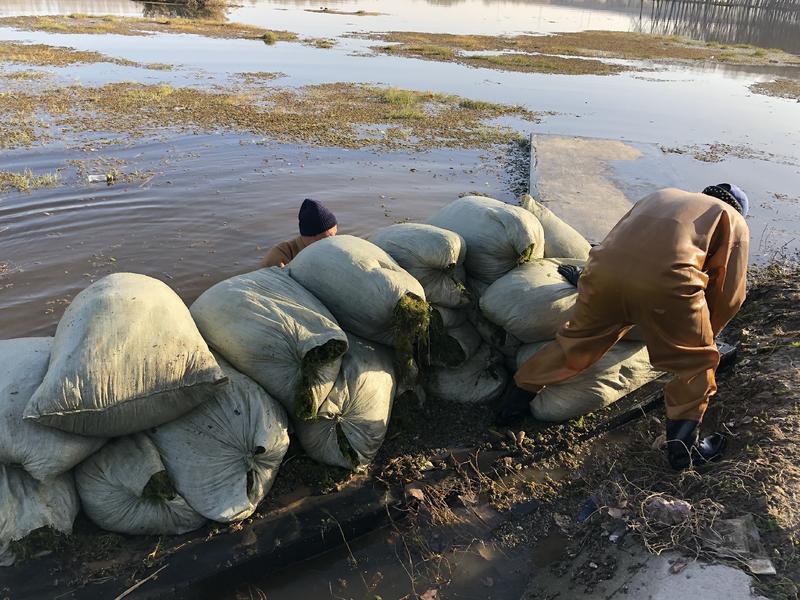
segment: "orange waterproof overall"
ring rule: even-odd
[[[601,244],[592,249],[585,269],[579,280],[577,301],[569,320],[560,330],[554,340],[521,366],[515,376],[516,386],[534,393],[544,386],[564,381],[593,365],[635,325],[639,326],[653,366],[675,375],[665,388],[667,418],[701,421],[711,396],[716,392],[715,371],[719,363],[719,355],[714,338],[738,311],[745,297],[746,271],[748,258],[749,232],[745,220],[734,208],[710,196],[665,188],[639,201],[612,230]]]

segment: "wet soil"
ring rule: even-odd
[[[380,47],[380,51],[393,55],[447,62],[454,62],[470,66],[517,72],[582,75],[608,75],[628,70],[627,66],[607,64],[599,60],[570,58],[537,54],[515,53],[471,55],[459,53],[449,47],[427,44],[398,44]]]
[[[12,27],[23,30],[65,34],[109,34],[133,36],[143,36],[158,33],[186,33],[213,38],[263,40],[267,33],[275,41],[287,41],[296,39],[296,34],[285,31],[277,31],[218,19],[153,18],[119,17],[108,15],[98,16],[75,13],[70,15],[0,17],[0,27]]]
[[[479,57],[464,55],[463,51],[512,51],[532,62],[535,57],[529,53],[586,57],[665,61],[683,61],[737,64],[767,64],[800,65],[800,57],[780,51],[743,45],[726,45],[698,42],[685,38],[612,31],[589,31],[541,36],[487,36],[395,31],[383,34],[373,34],[371,38],[399,45],[380,47],[381,51],[435,60],[467,62],[479,60],[481,65],[498,68],[514,65],[512,61],[500,59],[496,55]],[[593,64],[600,74],[620,71],[623,67],[608,67],[604,73],[596,65],[597,61],[588,61],[584,71],[579,70],[580,61],[563,59],[562,63],[553,62],[553,72],[542,68],[539,72],[572,73],[588,73]]]
[[[126,66],[136,66],[149,68],[147,65],[123,59],[115,58],[96,52],[80,51],[65,47],[58,47],[42,44],[28,44],[0,41],[0,62],[42,66],[64,66],[82,63],[96,63],[103,62]],[[158,65],[154,67],[160,70],[162,66]],[[14,77],[13,73],[6,76]]]
[[[800,81],[790,79],[780,78],[772,81],[758,83],[751,85],[749,89],[755,93],[770,96],[782,98],[792,99],[800,101]]]

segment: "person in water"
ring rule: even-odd
[[[261,268],[276,266],[281,267],[288,265],[295,256],[307,246],[319,240],[337,235],[338,224],[335,215],[320,202],[310,199],[305,199],[300,208],[298,216],[299,226],[299,236],[275,245],[269,250],[260,263]]]

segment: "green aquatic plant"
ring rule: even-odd
[[[312,390],[320,382],[320,371],[339,358],[347,351],[347,343],[342,340],[330,340],[308,351],[301,362],[300,375],[297,382],[295,392],[294,413],[297,418],[303,420],[309,420],[315,418],[319,407],[315,402]]]

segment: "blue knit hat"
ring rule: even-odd
[[[312,199],[305,199],[300,208],[298,217],[300,234],[304,236],[316,236],[328,230],[337,225],[337,220],[334,214],[321,203]]]
[[[704,189],[702,193],[716,198],[734,207],[742,216],[746,217],[749,211],[749,200],[746,194],[742,189],[735,185],[727,183],[720,183],[720,184],[709,186]]]

